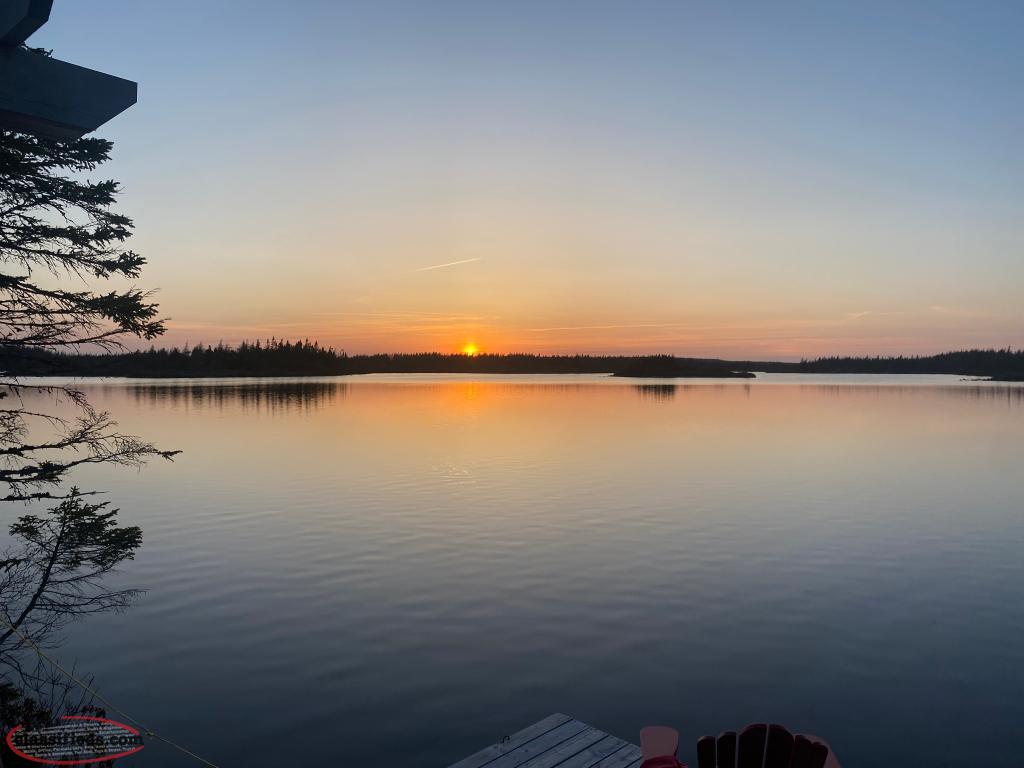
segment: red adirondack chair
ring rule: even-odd
[[[733,731],[724,732],[717,737],[703,736],[697,743],[698,768],[842,768],[827,742],[815,736],[799,734],[795,736],[781,725],[751,724],[738,734]],[[663,726],[650,726],[641,730],[642,768],[686,768],[677,758],[679,736],[677,730]]]

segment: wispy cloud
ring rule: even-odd
[[[978,313],[972,310],[962,308],[939,305],[933,305],[926,307],[916,307],[905,310],[882,311],[876,310],[867,310],[846,313],[843,317],[855,320],[869,318],[876,318],[900,316],[924,316],[929,313],[959,317],[979,317]]]
[[[888,317],[905,315],[908,313],[904,311],[890,311],[862,310],[864,311],[846,313],[844,317],[851,319],[861,319],[869,317]]]
[[[481,257],[477,257],[473,258],[465,259],[451,262],[427,266],[412,270],[415,272],[420,272],[433,270],[450,267],[458,265],[481,261]]]
[[[332,312],[318,312],[316,316],[329,317],[347,317],[365,319],[371,321],[382,320],[407,320],[426,323],[437,322],[452,322],[456,321],[475,322],[487,321],[501,319],[496,315],[463,315],[435,312],[408,311],[378,312],[330,311]]]
[[[972,310],[956,307],[952,307],[941,305],[933,305],[929,307],[932,312],[945,315],[964,317],[977,317],[978,313]]]
[[[218,331],[251,331],[258,332],[307,327],[305,323],[297,322],[266,323],[258,324],[243,324],[197,321],[189,321],[179,322],[172,319],[167,324],[168,329],[174,331],[203,331],[207,330]]]
[[[641,328],[663,328],[684,327],[677,323],[645,323],[641,324],[621,324],[599,325],[566,326],[556,327],[533,328],[525,329],[530,332],[548,332],[582,330],[599,330],[618,329]]]

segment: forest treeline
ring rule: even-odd
[[[741,366],[747,365],[762,366],[748,369],[769,372],[788,372],[850,374],[942,374],[1017,379],[1024,375],[1024,350],[1000,349],[975,349],[949,352],[928,356],[825,357],[793,363],[735,363]]]
[[[376,373],[458,373],[547,374],[627,373],[648,361],[653,365],[663,365],[666,360],[675,362],[682,375],[714,376],[738,372],[921,374],[945,374],[1012,379],[1024,378],[1024,351],[1007,349],[967,350],[928,356],[825,357],[797,362],[763,361],[741,361],[663,356],[603,356],[581,355],[487,354],[476,355],[429,353],[349,355],[314,342],[270,339],[231,346],[223,344],[151,349],[131,352],[95,354],[0,348],[0,371],[9,375],[46,376],[195,377],[342,375]]]

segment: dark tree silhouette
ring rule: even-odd
[[[137,590],[105,590],[102,579],[126,560],[132,559],[142,540],[142,530],[135,526],[121,527],[117,521],[118,510],[108,510],[109,502],[87,503],[76,488],[71,488],[68,496],[42,516],[31,514],[21,516],[10,527],[11,538],[19,544],[0,559],[0,611],[5,619],[0,625],[0,661],[6,661],[3,655],[19,650],[29,643],[42,644],[50,634],[77,616],[125,608],[137,594]]]
[[[109,345],[128,334],[152,340],[165,330],[149,295],[135,288],[102,292],[48,286],[36,278],[42,268],[57,277],[137,278],[145,261],[138,253],[120,247],[132,235],[132,220],[110,209],[120,188],[114,180],[91,181],[78,176],[94,170],[109,157],[111,142],[93,137],[69,141],[50,141],[16,133],[0,132],[0,258],[11,272],[0,275],[0,309],[3,319],[0,340],[7,348],[32,347],[51,348],[86,343]]]
[[[107,511],[110,503],[88,504],[74,486],[68,497],[41,516],[31,514],[20,516],[10,527],[10,537],[20,545],[7,552],[0,562],[0,612],[4,614],[6,628],[0,625],[0,654],[9,646],[10,641],[43,643],[50,633],[78,615],[125,607],[138,592],[134,590],[105,591],[102,586],[103,577],[123,562],[131,559],[142,542],[142,530],[134,525],[123,527],[117,521],[118,509]]]
[[[136,591],[104,587],[105,577],[132,556],[142,541],[138,527],[122,527],[107,502],[90,504],[77,488],[61,488],[75,467],[99,463],[138,465],[149,458],[174,456],[139,438],[121,434],[109,414],[93,409],[83,392],[66,386],[37,386],[17,378],[24,361],[61,351],[114,351],[128,338],[154,339],[165,330],[149,294],[134,287],[108,288],[138,278],[145,259],[123,246],[132,233],[132,220],[112,209],[118,192],[117,182],[87,178],[109,157],[111,142],[94,138],[54,142],[0,130],[0,343],[5,351],[0,359],[0,500],[26,502],[30,508],[8,527],[13,545],[0,556],[0,719],[6,725],[39,722],[87,706],[86,697],[62,674],[43,660],[33,647],[56,643],[59,630],[78,616],[128,607]],[[41,512],[34,503],[45,498],[59,502]],[[71,691],[80,698],[68,701]]]
[[[132,220],[112,209],[119,187],[111,180],[92,181],[84,177],[108,159],[112,143],[98,138],[52,141],[0,130],[0,339],[5,351],[0,370],[0,397],[10,406],[0,409],[0,481],[8,487],[0,499],[63,498],[56,488],[72,468],[83,464],[108,462],[133,465],[153,456],[173,456],[140,439],[119,434],[108,414],[94,410],[81,392],[62,386],[37,387],[25,385],[12,376],[20,359],[61,349],[117,349],[126,337],[153,339],[165,331],[149,294],[134,287],[122,290],[95,290],[89,284],[137,277],[146,260],[122,246],[132,233]],[[33,404],[48,399],[64,405],[60,413]],[[34,406],[26,407],[26,395]]]
[[[62,679],[57,679],[36,687],[30,695],[24,688],[0,681],[0,728],[6,733],[18,724],[29,729],[41,728],[56,724],[63,715],[80,715],[105,717],[107,713],[101,708],[90,703],[89,698]],[[37,768],[38,762],[25,759],[14,754],[3,741],[0,745],[1,768]],[[89,763],[95,768],[108,768],[115,764],[111,761]]]
[[[35,727],[51,724],[66,714],[105,714],[92,704],[91,694],[35,652],[42,646],[52,644],[56,632],[81,615],[126,609],[139,592],[132,589],[108,589],[103,582],[124,561],[132,559],[142,540],[141,528],[119,526],[116,510],[108,510],[109,502],[89,503],[73,487],[65,498],[43,515],[25,514],[9,527],[13,544],[0,558],[0,729],[5,733],[16,725]],[[22,765],[22,761],[7,749],[1,749],[3,764]]]

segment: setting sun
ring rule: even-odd
[[[462,351],[463,354],[470,357],[475,356],[479,353],[479,348],[473,342],[468,342],[463,346]]]

